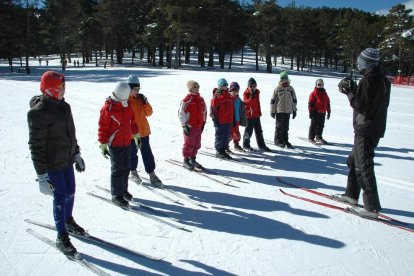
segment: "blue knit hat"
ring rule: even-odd
[[[228,84],[226,80],[227,79],[221,78],[217,81],[217,87],[228,86]]]
[[[230,85],[230,89],[228,90],[233,91],[238,91],[240,90],[240,86],[239,85],[237,82],[232,82]]]
[[[133,75],[129,75],[128,80],[127,78],[127,83],[128,83],[131,89],[133,89],[135,87],[140,87],[140,82],[137,76]]]
[[[362,70],[368,68],[372,68],[378,66],[380,58],[379,50],[374,48],[367,48],[360,53],[357,59],[357,65],[359,70]]]

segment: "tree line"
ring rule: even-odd
[[[224,69],[226,60],[231,71],[233,54],[241,52],[243,64],[243,46],[248,46],[256,52],[256,70],[259,70],[259,60],[263,59],[266,65],[266,71],[270,73],[278,63],[284,64],[286,59],[290,60],[291,70],[312,70],[315,66],[336,68],[340,67],[345,73],[354,70],[357,56],[360,51],[368,47],[380,48],[385,71],[389,74],[413,75],[414,57],[414,25],[412,11],[401,4],[392,7],[386,17],[349,8],[308,8],[295,6],[294,1],[286,7],[279,6],[276,0],[235,1],[229,0],[111,0],[1,0],[0,9],[0,58],[7,59],[12,66],[12,59],[26,57],[26,65],[29,56],[49,55],[59,53],[62,61],[71,59],[69,53],[81,53],[84,64],[94,61],[98,67],[98,59],[103,57],[113,63],[123,64],[126,51],[132,53],[132,64],[135,59],[145,60],[152,65],[176,68],[189,63],[191,50],[198,53],[198,67],[215,67],[217,57],[220,68]],[[61,62],[64,71],[65,62]]]

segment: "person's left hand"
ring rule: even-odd
[[[75,167],[78,172],[82,172],[85,171],[85,163],[82,157],[81,156],[80,152],[75,155]]]

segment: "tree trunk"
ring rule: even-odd
[[[229,63],[228,70],[231,70],[232,61],[233,55],[233,51],[230,52]]]
[[[214,65],[214,51],[215,50],[211,49],[209,50],[209,54],[208,67],[212,67],[213,69]]]

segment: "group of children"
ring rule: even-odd
[[[252,78],[248,79],[247,86],[243,93],[243,101],[239,96],[240,85],[236,82],[232,82],[229,88],[227,80],[221,77],[217,82],[217,87],[213,89],[209,114],[214,124],[216,157],[222,159],[232,159],[229,144],[233,140],[235,151],[254,151],[250,144],[250,140],[254,130],[258,148],[270,152],[264,141],[260,118],[262,114],[260,104],[260,92],[257,88],[257,82]],[[201,164],[195,161],[197,153],[201,146],[201,134],[207,121],[207,108],[204,100],[199,93],[200,86],[196,81],[191,80],[187,82],[188,93],[181,103],[178,114],[180,122],[184,131],[184,142],[182,151],[184,159],[183,166],[189,170],[202,168]],[[295,120],[297,109],[297,99],[294,88],[290,84],[289,76],[285,71],[280,73],[280,80],[272,95],[270,103],[270,115],[276,122],[274,140],[276,146],[293,149],[288,137],[290,114]],[[311,143],[327,143],[322,137],[326,114],[328,120],[330,116],[330,100],[324,88],[324,83],[321,78],[315,81],[315,87],[310,95],[308,104],[309,114],[311,121],[308,138]],[[245,131],[243,137],[243,147],[239,143],[241,139],[239,126],[245,126]]]
[[[49,70],[43,74],[41,80],[41,96],[34,96],[30,103],[31,109],[28,113],[29,133],[29,144],[35,169],[38,175],[39,188],[42,193],[54,196],[53,206],[55,222],[58,234],[57,246],[64,254],[72,254],[76,251],[69,239],[68,232],[82,234],[86,231],[74,221],[72,214],[75,190],[74,163],[77,171],[81,172],[85,170],[85,164],[80,154],[80,148],[77,143],[74,124],[70,107],[64,100],[65,88],[65,79],[63,75]],[[117,82],[111,95],[106,100],[100,111],[98,134],[98,139],[102,155],[111,161],[111,186],[112,202],[123,208],[128,208],[128,203],[133,197],[128,191],[128,178],[140,185],[142,181],[137,172],[138,158],[137,153],[140,148],[145,170],[149,176],[150,184],[162,188],[162,182],[155,174],[155,162],[149,141],[150,127],[147,118],[153,111],[147,99],[140,91],[140,82],[138,76],[130,75],[126,80]],[[229,145],[232,140],[236,151],[254,151],[249,142],[254,130],[258,148],[270,152],[264,141],[260,118],[262,116],[260,102],[260,93],[255,79],[250,78],[243,93],[243,100],[239,97],[240,85],[236,82],[229,83],[222,77],[212,92],[209,114],[214,124],[216,157],[222,159],[232,159]],[[178,112],[178,116],[183,130],[184,141],[182,152],[184,159],[183,166],[190,170],[204,168],[196,161],[197,153],[201,146],[201,136],[207,120],[207,105],[199,93],[200,85],[191,79],[187,84],[188,93],[181,102]],[[290,114],[296,117],[297,97],[286,72],[281,72],[279,84],[273,92],[270,109],[271,115],[276,121],[274,142],[276,146],[292,148],[288,140]],[[309,98],[309,116],[311,120],[308,140],[315,143],[327,143],[322,137],[326,112],[330,118],[330,104],[322,79],[318,79]],[[239,126],[245,126],[243,137],[241,137]]]

